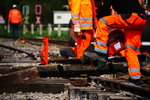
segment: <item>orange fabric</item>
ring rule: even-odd
[[[137,54],[140,54],[140,52],[136,50],[132,49],[135,48],[139,48],[141,46],[141,42],[140,37],[141,39],[141,33],[143,29],[146,22],[146,20],[144,20],[135,13],[133,13],[130,18],[129,17],[126,21],[122,19],[120,15],[119,14],[110,16],[107,16],[99,20],[96,33],[96,38],[95,51],[102,53],[108,54],[107,53],[107,46],[104,45],[107,44],[108,38],[108,34],[114,29],[123,29],[125,34],[125,46],[127,46],[127,48],[122,52],[120,53],[124,56],[125,56],[128,63],[128,68],[130,77],[133,79],[139,79],[141,75],[140,70],[140,65],[137,56]],[[132,47],[134,48],[129,48]]]
[[[77,42],[77,46],[75,47],[71,47],[71,48],[75,53],[77,56],[75,57],[79,58],[83,55],[86,48],[90,45],[92,40],[93,40],[94,33],[95,33],[94,29],[96,28],[97,23],[96,12],[96,8],[94,4],[94,0],[70,0],[68,1],[71,8],[71,16],[72,24],[72,28],[74,28],[74,24],[75,25],[79,24],[80,26],[81,31],[78,37],[76,34]],[[82,34],[84,34],[86,38],[87,39],[82,39]]]
[[[140,54],[140,51],[137,51],[130,48],[126,48],[124,52],[125,52],[125,56],[127,61],[128,61],[128,70],[130,70],[135,69],[140,70],[140,64],[138,59],[137,55]],[[128,45],[133,46],[137,48],[140,48],[141,44],[141,31],[139,30],[129,30],[125,31],[125,36],[126,40],[125,45]],[[140,71],[138,72],[134,72],[130,71],[132,72],[129,71],[129,75],[134,78],[134,76],[141,76],[141,75]]]
[[[93,35],[94,37],[93,33],[94,35],[94,30],[86,30],[88,31],[83,31],[79,36],[77,39],[77,46],[75,47],[71,47],[71,48],[75,53],[77,56],[75,57],[80,58],[84,53],[84,52],[89,45],[90,45],[92,40],[93,40]],[[86,37],[86,39],[82,39],[81,36],[82,38],[82,34],[84,34]],[[83,33],[83,32],[84,32],[85,33]]]
[[[128,63],[128,68],[130,77],[133,79],[134,79],[134,77],[138,77],[139,76],[140,77],[141,76],[140,69],[140,64],[138,59],[137,54],[141,54],[140,53],[130,48],[126,48],[128,49],[125,49],[125,56]],[[131,71],[130,73],[130,70],[134,70],[135,69],[140,71]],[[137,78],[135,78],[135,79],[136,79]]]
[[[9,12],[8,20],[9,24],[10,22],[14,24],[17,24],[22,22],[21,14],[19,10],[17,9],[11,9]]]
[[[93,29],[93,26],[95,26],[97,21],[96,22],[97,18],[96,20],[96,14],[95,9],[96,9],[94,5],[94,1],[92,0],[71,0],[71,13],[73,26],[79,24],[81,29],[82,30],[86,30]]]
[[[72,6],[71,2],[73,1],[69,0],[68,1],[68,5],[70,10],[71,8],[71,4]]]

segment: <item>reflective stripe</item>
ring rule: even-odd
[[[11,15],[11,17],[21,17],[18,15]]]
[[[95,51],[100,53],[107,54],[107,50],[100,49],[95,47],[94,50]]]
[[[137,51],[140,51],[140,48],[136,48],[136,47],[130,45],[126,45],[125,48],[130,48]]]
[[[91,42],[91,44],[96,44],[96,42]]]
[[[103,18],[99,19],[106,25],[107,25],[107,23],[105,19]]]
[[[103,24],[105,24],[108,28],[109,26],[108,31],[109,33],[115,30],[116,29],[114,29],[108,25],[105,19],[103,18],[99,19],[101,20]]]
[[[130,76],[131,79],[140,79],[141,76]]]
[[[98,45],[107,46],[107,44],[102,42],[96,41],[96,42]]]
[[[140,69],[132,68],[133,69],[128,69],[129,74],[131,72],[140,72]]]
[[[19,23],[19,19],[18,21],[13,21],[13,20],[10,22],[18,24]]]
[[[78,14],[73,14],[72,17],[78,17]]]
[[[90,26],[91,27],[94,25],[92,24],[80,24],[81,27],[89,26],[88,27]]]
[[[92,18],[80,18],[81,21],[92,21]]]
[[[79,23],[79,21],[77,20],[72,20],[72,23]]]

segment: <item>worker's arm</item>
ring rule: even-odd
[[[80,29],[79,18],[80,6],[81,0],[70,0],[72,1],[71,4],[71,11],[72,23],[74,31],[75,32],[80,32]]]

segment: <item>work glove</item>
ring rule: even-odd
[[[81,31],[80,26],[79,24],[75,25],[74,26],[74,32],[78,34],[79,35]]]

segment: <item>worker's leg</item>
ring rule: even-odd
[[[17,40],[19,36],[19,28],[18,30],[19,24],[12,24],[12,36],[13,40]]]
[[[15,40],[16,40],[15,35],[15,24],[12,24],[11,22],[12,32],[12,39]]]
[[[120,15],[115,15],[111,16],[107,16],[102,18],[98,21],[96,33],[96,41],[94,43],[94,51],[93,49],[94,53],[88,56],[90,56],[95,55],[91,58],[95,57],[94,56],[100,60],[102,60],[99,58],[104,58],[103,60],[105,59],[106,61],[107,57],[108,48],[107,45],[108,37],[109,33],[115,29],[119,28],[120,29],[125,28],[123,27],[127,26],[127,23],[122,19]],[[96,56],[97,55],[99,56]]]
[[[81,58],[79,57],[83,56],[84,52],[89,45],[90,45],[93,38],[94,30],[85,30],[87,31],[82,31],[80,35],[80,39],[79,37],[77,40],[76,52],[77,58]]]
[[[138,85],[140,84],[140,80],[139,82],[141,76],[140,69],[140,65],[137,55],[141,53],[140,52],[139,50],[141,45],[141,37],[142,31],[145,25],[146,21],[144,17],[144,16],[139,15],[135,14],[132,14],[130,18],[126,19],[126,20],[129,24],[125,29],[125,40],[126,38],[125,46],[126,50],[125,51],[125,55],[128,65],[128,70],[130,78],[132,81],[134,83]]]
[[[141,53],[140,52],[139,49],[140,51],[141,41],[141,31],[139,30],[128,30],[126,31],[125,32],[125,36],[126,40],[125,47],[126,48],[125,51],[125,55],[128,65],[128,71],[130,78],[131,79],[133,79],[131,80],[136,82],[134,82],[134,83],[138,85],[139,84],[141,83],[137,82],[136,81],[139,80],[140,80],[141,75],[140,70],[140,65],[137,55]]]
[[[16,41],[19,37],[19,24],[16,24],[15,31],[15,33]]]
[[[74,47],[64,48],[60,49],[60,53],[62,56],[66,58],[70,57],[74,57],[81,58],[79,57],[83,56],[85,49],[90,45],[93,38],[94,30],[88,30],[86,31],[82,31],[78,37],[77,38],[77,43],[76,47]]]

